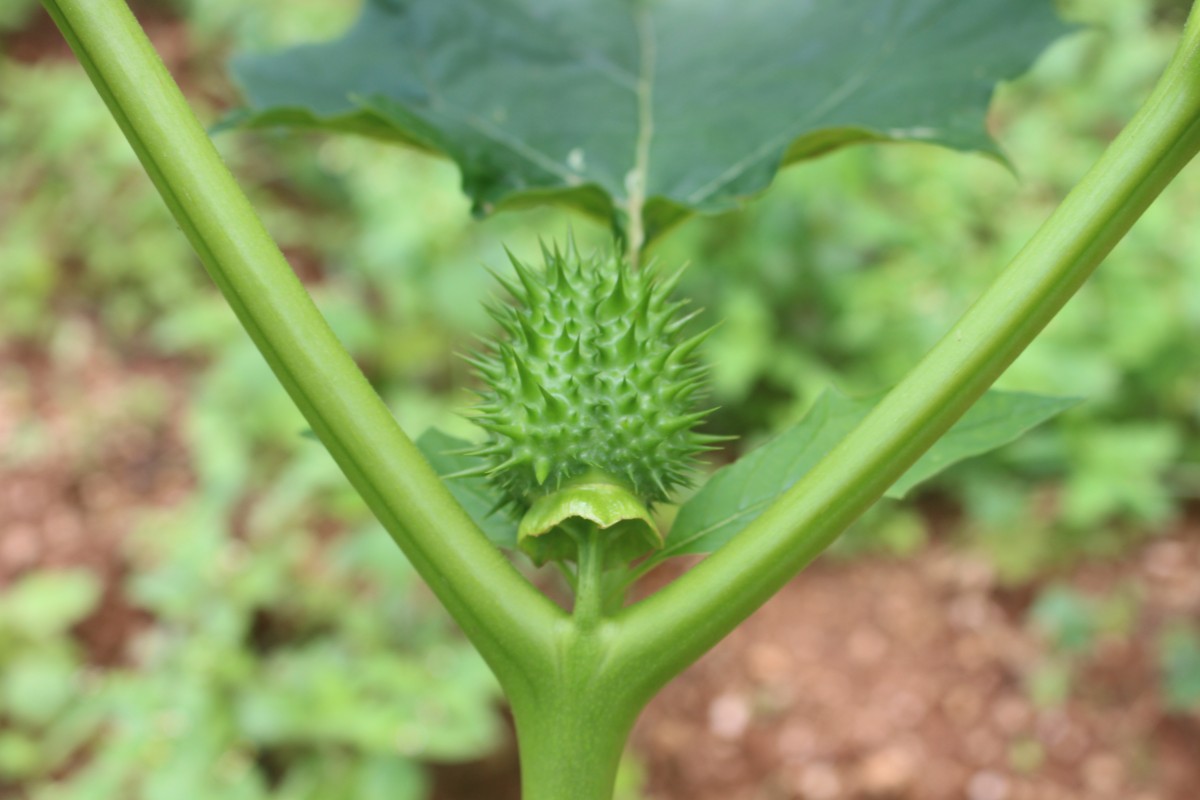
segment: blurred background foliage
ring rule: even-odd
[[[93,664],[71,631],[102,604],[97,577],[66,564],[24,571],[0,588],[0,796],[47,798],[421,798],[430,789],[423,763],[479,758],[507,737],[493,680],[341,479],[323,449],[299,435],[304,424],[207,280],[103,107],[33,0],[7,0],[0,13],[0,322],[0,396],[18,399],[0,426],[0,473],[34,469],[61,445],[62,429],[45,423],[36,386],[49,386],[55,408],[73,418],[71,458],[102,472],[115,425],[178,441],[185,455],[184,500],[132,509],[117,549],[119,588],[137,614],[127,653],[112,664]],[[1186,1],[1073,0],[1063,11],[1095,26],[1052,47],[1031,76],[999,92],[992,125],[1017,174],[994,162],[920,146],[855,148],[788,171],[744,212],[687,222],[657,246],[658,259],[693,262],[681,290],[707,309],[700,323],[724,320],[707,351],[715,370],[715,429],[741,437],[722,458],[732,459],[796,418],[831,384],[851,394],[876,393],[899,379],[1023,243],[1137,107],[1169,54]],[[1011,447],[953,470],[916,502],[877,509],[837,546],[840,553],[913,553],[947,526],[956,546],[982,554],[1013,586],[1035,586],[1079,559],[1114,555],[1165,528],[1200,495],[1200,172],[1192,167],[1171,187],[1079,296],[1002,379],[1001,388],[1085,397],[1080,406]],[[570,223],[584,240],[603,245],[606,232],[559,211],[530,211],[473,222],[450,165],[360,139],[223,133],[217,143],[332,324],[412,436],[434,425],[468,438],[469,370],[455,357],[487,323],[479,303],[497,291],[482,265],[503,265],[502,243],[532,255],[539,235],[562,237]],[[333,35],[355,15],[351,0],[177,0],[136,6],[204,121],[214,123],[237,99],[222,67],[230,53]],[[1030,681],[1035,700],[1061,703],[1074,661],[1101,636],[1130,630],[1137,599],[1098,600],[1049,583],[1028,619],[1056,654]],[[1200,706],[1200,640],[1194,620],[1180,618],[1160,638],[1162,693],[1178,709]],[[99,351],[133,377],[105,408],[81,381]]]

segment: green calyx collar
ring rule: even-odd
[[[575,560],[578,545],[577,536],[581,526],[571,524],[572,519],[582,521],[604,538],[606,562],[626,562],[653,549],[662,549],[664,541],[647,508],[626,486],[604,475],[590,473],[535,501],[519,523],[518,544],[539,565],[553,559]]]

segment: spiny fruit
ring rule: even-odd
[[[573,483],[603,481],[624,487],[647,506],[667,499],[673,490],[685,484],[699,454],[719,438],[693,430],[710,411],[695,411],[694,402],[705,384],[705,370],[691,358],[708,331],[684,340],[680,333],[695,314],[681,315],[686,302],[669,300],[683,270],[667,276],[654,266],[635,271],[620,257],[600,254],[583,258],[572,240],[564,250],[543,248],[545,269],[538,271],[510,255],[517,281],[496,275],[517,303],[493,305],[489,310],[508,336],[469,358],[486,384],[474,420],[489,433],[489,440],[475,452],[487,462],[476,471],[487,475],[517,514],[524,514],[535,502]]]

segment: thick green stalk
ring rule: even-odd
[[[614,629],[610,622],[591,622],[585,627],[573,621],[561,624],[557,633],[560,647],[553,671],[531,696],[509,694],[518,733],[523,800],[611,800],[617,770],[629,733],[643,704],[632,697],[610,659]]]
[[[616,617],[620,630],[616,660],[639,664],[646,697],[730,632],[830,544],[969,408],[1067,301],[1173,177],[1200,149],[1200,9],[1194,9],[1175,57],[1144,107],[1016,258],[945,337],[845,440],[735,539],[671,585]]]
[[[528,583],[485,538],[404,433],[331,331],[233,179],[132,14],[121,0],[43,0],[130,142],[188,239],[271,367],[343,471],[506,686],[534,681],[553,659],[550,629],[566,615]]]

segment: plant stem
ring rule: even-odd
[[[342,470],[506,686],[533,681],[551,660],[551,627],[566,615],[520,576],[496,548],[489,543],[404,433],[336,338],[236,184],[132,14],[121,0],[43,0],[200,258],[273,370]]]
[[[578,550],[578,567],[573,614],[575,625],[584,630],[594,628],[603,615],[605,604],[604,569],[604,554],[600,532],[594,523],[579,520],[580,524],[575,527]]]
[[[518,735],[523,800],[611,800],[616,774],[628,735],[646,700],[631,695],[610,659],[613,628],[610,622],[602,621],[586,630],[571,622],[560,626],[560,651],[553,677],[540,686],[536,694],[527,696],[510,695]]]
[[[621,631],[614,659],[640,664],[648,692],[658,688],[732,630],[812,560],[887,490],[982,394],[1067,301],[1173,177],[1200,149],[1200,8],[1194,8],[1176,55],[1143,108],[1027,245],[945,337],[845,440],[736,538],[668,587],[615,617]]]

